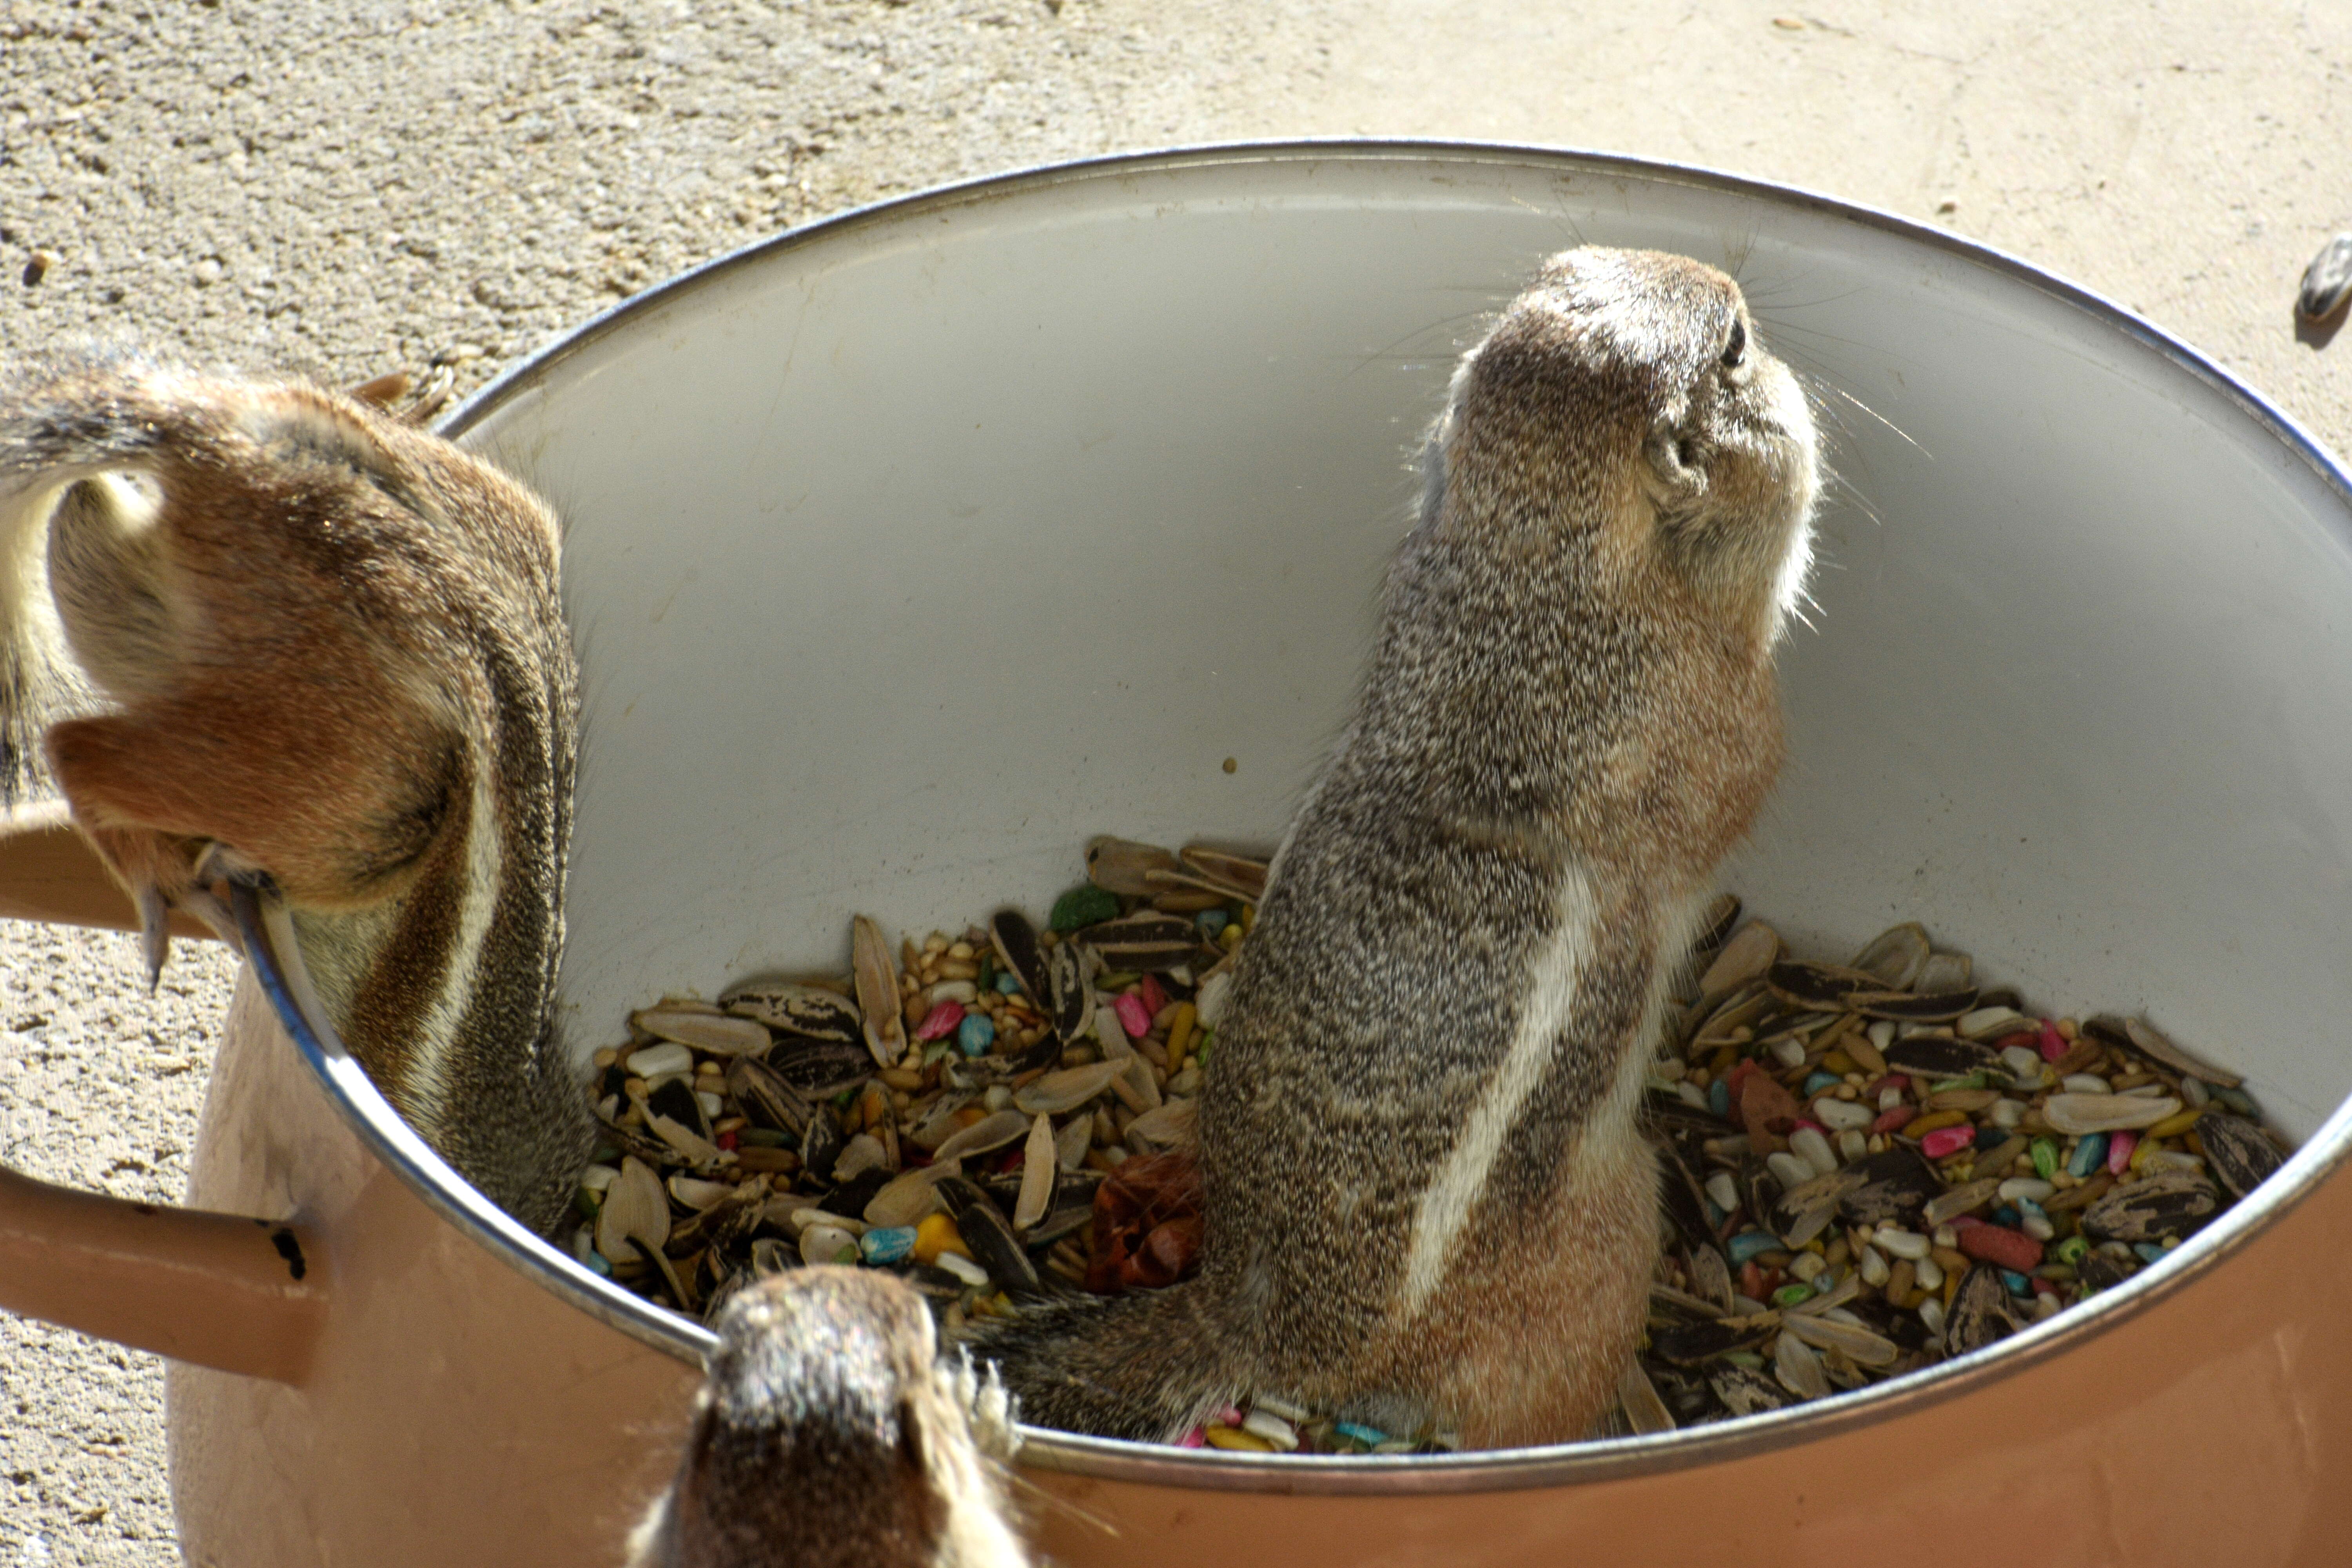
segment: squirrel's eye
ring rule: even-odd
[[[1747,336],[1743,323],[1735,318],[1727,347],[1721,357],[1721,363],[1727,368],[1735,368],[1742,363],[1747,344]]]

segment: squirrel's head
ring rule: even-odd
[[[1674,254],[1582,247],[1553,256],[1458,369],[1433,454],[1432,503],[1454,491],[1471,505],[1454,513],[1512,530],[1524,548],[1583,556],[1600,585],[1613,581],[1637,595],[1663,572],[1685,587],[1721,626],[1769,649],[1800,593],[1810,561],[1810,519],[1818,487],[1815,429],[1804,393],[1785,365],[1762,347],[1738,283],[1717,269]]]

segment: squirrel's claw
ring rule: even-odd
[[[159,988],[161,974],[168,957],[170,942],[169,921],[171,906],[155,885],[150,881],[142,883],[133,890],[134,902],[140,917],[143,953],[151,994]]]

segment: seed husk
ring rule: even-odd
[[[1031,1004],[1050,1014],[1052,1006],[1051,979],[1035,930],[1019,910],[1008,909],[998,911],[990,921],[990,938],[1001,963],[1015,977]]]
[[[1980,1349],[2013,1333],[2019,1325],[1998,1268],[1979,1262],[1969,1269],[1948,1310],[1943,1332],[1946,1354],[1958,1356]]]
[[[2194,1127],[2214,1176],[2234,1198],[2242,1199],[2260,1183],[2277,1171],[2285,1159],[2259,1125],[2245,1118],[2215,1110],[2200,1118]]]
[[[1619,1383],[1620,1403],[1633,1433],[1643,1436],[1674,1430],[1677,1424],[1637,1360],[1629,1360],[1621,1374]]]
[[[2145,1054],[2183,1074],[2221,1088],[2239,1089],[2243,1081],[2239,1075],[2222,1070],[2177,1045],[2141,1016],[2124,1020],[2123,1030],[2129,1042]]]
[[[2198,1173],[2172,1170],[2119,1185],[2082,1212],[2082,1231],[2095,1240],[2159,1244],[2168,1238],[2186,1239],[2208,1224],[2222,1206],[2216,1188]]]
[[[964,1177],[948,1177],[937,1184],[940,1194],[972,1257],[996,1284],[1014,1295],[1036,1294],[1042,1287],[1034,1268],[1003,1213],[982,1189]]]
[[[813,1101],[768,1063],[749,1058],[735,1058],[729,1065],[726,1079],[728,1089],[753,1123],[788,1134],[796,1143],[814,1112]]]
[[[853,967],[864,1039],[877,1066],[894,1067],[906,1052],[906,1027],[901,1011],[897,960],[877,922],[861,914],[853,920]]]
[[[1157,846],[1105,836],[1089,840],[1085,850],[1087,877],[1097,886],[1123,896],[1149,897],[1156,890],[1145,879],[1148,872],[1180,870],[1181,865],[1173,852]]]
[[[1726,1409],[1735,1417],[1760,1414],[1785,1408],[1797,1402],[1797,1397],[1765,1373],[1734,1365],[1725,1365],[1708,1369],[1707,1384]]]
[[[1761,921],[1752,921],[1727,941],[1700,978],[1699,988],[1703,997],[1722,997],[1766,976],[1777,962],[1782,946],[1776,930]]]
[[[1913,990],[1930,956],[1931,947],[1926,930],[1916,921],[1892,927],[1865,946],[1848,965],[1850,969],[1874,976],[1886,991],[1901,992]]]
[[[949,1136],[932,1152],[936,1160],[989,1152],[1020,1139],[1030,1130],[1030,1115],[1020,1110],[1010,1109],[992,1114]]]
[[[1023,1178],[1013,1217],[1015,1232],[1029,1233],[1046,1213],[1054,1191],[1057,1163],[1054,1131],[1050,1117],[1042,1113],[1035,1116],[1025,1145]]]
[[[841,1042],[810,1038],[787,1037],[779,1041],[761,1060],[782,1083],[812,1100],[829,1100],[845,1091],[863,1085],[877,1070],[870,1051],[863,1042]]]
[[[656,1037],[715,1055],[744,1055],[767,1051],[773,1040],[767,1028],[756,1020],[672,1006],[645,1009],[632,1015],[631,1023]]]
[[[864,1036],[859,1007],[848,999],[817,986],[776,982],[742,984],[722,993],[719,1003],[730,1013],[755,1020],[780,1034],[845,1044],[861,1044]]]

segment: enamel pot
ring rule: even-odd
[[[1340,722],[1366,651],[1379,574],[1412,512],[1411,458],[1461,350],[1547,253],[1577,242],[1671,247],[1735,270],[1772,347],[1811,381],[1836,465],[1811,616],[1782,654],[1791,758],[1752,841],[1723,879],[1805,951],[1834,956],[1910,918],[2048,1012],[2145,1011],[2183,1044],[2235,1067],[2302,1152],[2249,1202],[2120,1289],[1980,1354],[1814,1406],[1650,1438],[1440,1458],[1258,1458],[1033,1434],[1024,1467],[1042,1544],[1062,1563],[1797,1564],[2004,1542],[2066,1564],[2340,1563],[2333,1497],[2352,1469],[2352,1180],[2346,1179],[2352,850],[2352,492],[2337,462],[2252,391],[2142,320],[2029,266],[1900,219],[1748,181],[1622,159],[1507,148],[1341,142],[1186,152],[1061,167],[914,197],[797,231],[682,278],[592,322],[475,398],[446,428],[540,487],[568,520],[564,571],[588,699],[563,984],[575,1049],[618,1042],[628,1007],[762,970],[844,966],[853,913],[919,933],[1073,883],[1087,835],[1273,842]],[[604,1563],[670,1465],[708,1335],[613,1287],[490,1210],[392,1116],[316,1012],[282,917],[247,906],[249,964],[214,1069],[187,1211],[143,1209],[13,1179],[0,1186],[0,1288],[7,1305],[169,1353],[173,1494],[192,1564]],[[103,919],[70,837],[21,822],[0,873],[15,910]]]

